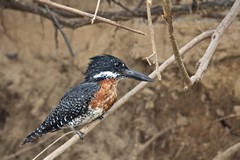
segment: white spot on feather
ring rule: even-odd
[[[89,107],[88,113],[84,114],[85,115],[80,115],[80,116],[73,119],[74,120],[70,122],[69,121],[68,126],[72,126],[74,127],[83,125],[91,122],[103,114],[103,109],[101,108],[91,109],[93,108]]]

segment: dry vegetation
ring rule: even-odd
[[[64,41],[60,34],[55,38],[55,28],[49,20],[50,16],[42,14],[45,6],[39,11],[43,17],[25,12],[17,7],[10,6],[1,9],[0,42],[0,153],[1,159],[32,159],[52,142],[69,130],[65,130],[43,136],[38,142],[21,147],[19,145],[28,133],[37,127],[65,92],[69,88],[83,79],[83,74],[88,62],[89,57],[105,53],[114,55],[124,60],[130,67],[147,74],[156,69],[154,65],[150,66],[144,59],[153,53],[150,39],[145,2],[138,10],[134,2],[125,1],[121,2],[126,8],[122,8],[118,1],[110,1],[110,5],[105,1],[101,1],[99,8],[98,15],[109,18],[110,13],[117,13],[111,20],[119,20],[118,24],[132,28],[148,34],[146,37],[123,29],[117,29],[113,26],[94,20],[96,24],[78,28],[86,24],[91,23],[91,19],[77,19],[75,15],[62,13],[57,9],[57,16],[62,15],[58,22],[64,26],[78,29],[63,29],[67,36],[75,54],[75,58],[71,57]],[[99,159],[117,159],[121,160],[136,159],[177,160],[210,159],[219,160],[223,158],[231,160],[240,159],[239,149],[240,129],[239,125],[240,117],[240,51],[239,47],[240,23],[238,16],[221,38],[203,78],[185,91],[184,84],[176,63],[171,65],[161,73],[161,81],[148,85],[131,98],[120,108],[90,132],[83,141],[78,141],[57,158],[60,159],[88,159],[92,160]],[[190,14],[189,10],[185,11],[184,8],[180,11],[173,7],[173,24],[176,42],[180,48],[202,32],[214,29],[218,26],[231,7],[227,5],[211,9],[201,4],[198,10],[193,10],[194,14]],[[156,7],[160,5],[153,1],[152,16],[156,47],[160,66],[172,53],[172,46],[169,40],[167,25],[161,17],[162,10]],[[200,43],[184,55],[183,61],[190,76],[195,74],[197,62],[204,54],[210,42],[210,38]],[[58,1],[56,2],[89,12],[94,13],[98,1],[86,1],[80,4],[75,1]],[[138,83],[131,80],[126,80],[119,83],[119,96],[122,97]],[[38,158],[43,159],[63,143],[70,139],[72,135],[68,135]],[[175,1],[183,6],[193,1]],[[230,151],[235,154],[228,155],[225,151]],[[56,48],[56,38],[59,46]],[[131,9],[132,14],[126,9]],[[70,21],[65,21],[67,16]],[[75,19],[75,23],[69,23]],[[152,63],[155,59],[150,58]],[[0,6],[6,1],[2,1]],[[200,1],[195,1],[200,5]],[[216,156],[220,153],[224,155]],[[16,2],[11,0],[7,2]]]

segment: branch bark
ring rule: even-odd
[[[211,59],[219,43],[220,39],[226,31],[231,24],[235,19],[240,10],[240,0],[236,0],[233,5],[232,7],[220,24],[219,24],[211,38],[211,41],[203,57],[199,60],[199,64],[200,64],[195,74],[191,78],[191,82],[190,84],[192,85],[200,80],[206,70]]]
[[[231,160],[235,153],[236,155],[237,151],[238,153],[240,149],[240,143],[238,143],[234,144],[234,145],[230,147],[226,150],[224,152],[220,153],[214,158],[212,159],[215,160]]]
[[[94,16],[91,20],[91,24],[93,24],[96,18],[100,4],[101,0],[97,0],[97,3],[96,8],[94,14]]]
[[[139,148],[137,150],[135,157],[137,158],[138,155],[142,153],[143,153],[143,151],[147,149],[149,146],[150,145],[157,139],[166,133],[170,131],[179,127],[181,127],[184,125],[180,125],[176,124],[176,125],[171,126],[163,129],[163,130],[160,131],[151,138],[145,143],[139,146]]]
[[[92,19],[94,18],[99,21],[115,26],[129,31],[143,35],[147,35],[145,33],[128,27],[124,26],[121,25],[116,22],[109,19],[98,16],[95,16],[92,14],[79,10],[63,5],[53,2],[52,2],[49,0],[34,0],[39,3],[48,5],[56,8],[65,11],[79,15],[87,17]]]
[[[171,5],[170,0],[162,0],[163,7],[164,13],[163,17],[166,21],[168,26],[169,37],[172,47],[173,51],[177,64],[178,67],[181,75],[183,79],[185,86],[191,85],[191,81],[186,69],[183,62],[179,52],[179,50],[175,39],[173,26],[172,21],[172,16]]]
[[[57,29],[59,30],[66,44],[68,49],[71,56],[74,57],[75,55],[75,53],[74,53],[69,40],[68,40],[67,36],[63,30],[61,25],[60,24],[58,20],[49,8],[48,5],[45,5],[45,7],[48,13],[51,15],[53,23],[56,28]],[[56,39],[56,47],[57,45],[57,41]],[[57,39],[57,36],[55,38]]]
[[[147,15],[148,19],[148,26],[150,34],[152,49],[153,53],[151,54],[155,56],[155,66],[157,74],[158,79],[161,80],[161,76],[159,71],[158,70],[159,63],[158,62],[158,55],[156,47],[155,36],[153,28],[152,19],[151,12],[152,0],[146,0]],[[150,61],[147,58],[148,62]]]
[[[82,128],[81,131],[82,132],[86,135],[91,131],[98,125],[107,117],[117,110],[125,103],[134,95],[146,86],[148,84],[145,82],[141,82],[135,87],[120,99],[115,103],[112,107],[104,116],[102,120],[97,120]],[[51,160],[57,157],[63,153],[66,150],[73,145],[79,140],[79,136],[78,135],[74,135],[74,136],[46,157],[45,156],[44,160]],[[180,54],[182,55],[189,51],[189,50],[202,41],[210,37],[214,32],[212,29],[211,31],[207,31],[202,33],[198,36],[193,39],[187,44],[179,50]],[[164,71],[167,67],[175,61],[175,60],[174,56],[172,56],[166,60],[163,64],[159,66],[159,70],[160,72]],[[156,77],[156,70],[150,74],[149,77],[153,78]]]
[[[194,14],[195,13],[201,11],[201,8],[199,11],[199,6],[204,9],[204,12],[211,13],[225,10],[233,5],[234,0],[220,0],[222,1],[216,0],[207,0],[209,1],[204,1],[196,6],[193,7],[191,3],[190,4],[178,5],[172,7],[172,12],[176,15],[189,14],[193,13],[189,10],[192,10]],[[31,3],[23,1],[9,0],[0,0],[0,8],[11,9],[19,11],[26,12],[39,15],[49,19],[51,20],[51,16],[47,13],[44,7],[35,3]],[[54,11],[55,16],[63,26],[73,28],[73,29],[91,24],[91,19],[83,16],[77,15],[79,14],[65,12],[61,10],[56,10],[52,9],[53,13]],[[142,18],[147,19],[147,13],[146,9],[143,9],[137,6],[135,9],[129,11],[125,9],[121,11],[115,12],[109,12],[105,11],[103,12],[99,11],[98,16],[104,17],[113,21],[125,21],[129,20],[133,18]],[[161,6],[157,5],[151,8],[151,12],[152,16],[157,16],[163,14],[163,11]],[[88,13],[92,13],[95,11],[85,11]],[[100,23],[100,21],[95,21],[94,24]],[[208,14],[203,15],[208,17]]]

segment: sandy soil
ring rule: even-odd
[[[90,160],[101,159],[105,160],[116,159],[122,160],[135,159],[167,160],[171,159],[186,160],[198,160],[211,159],[216,156],[218,152],[224,150],[238,141],[240,137],[239,116],[222,120],[221,118],[240,113],[240,53],[239,44],[240,30],[240,21],[235,21],[221,40],[209,67],[201,82],[195,85],[187,91],[183,91],[183,84],[176,65],[172,65],[162,74],[162,81],[149,85],[131,99],[120,109],[90,133],[83,141],[78,143],[61,155],[58,159],[86,159]],[[58,49],[55,48],[54,35],[54,29],[50,21],[30,14],[4,10],[4,23],[7,30],[0,26],[0,127],[0,156],[4,159],[31,159],[52,142],[68,130],[61,131],[43,136],[38,142],[21,147],[19,145],[28,133],[35,129],[57,103],[66,90],[83,79],[83,74],[88,62],[89,57],[105,53],[114,55],[122,59],[132,68],[147,74],[154,70],[154,66],[149,66],[142,58],[151,54],[151,47],[149,37],[135,34],[104,24],[99,24],[80,28],[75,30],[65,29],[73,48],[77,55],[74,60],[72,60],[63,41],[61,36],[58,37],[59,45]],[[212,29],[219,24],[220,20],[190,16],[181,16],[174,20],[177,41],[181,47],[202,31]],[[160,62],[162,62],[171,55],[171,49],[168,39],[167,28],[159,19],[154,25]],[[189,73],[193,74],[196,70],[195,66],[197,61],[204,53],[209,42],[207,39],[188,53],[184,58]],[[141,152],[141,145],[146,143],[150,139],[161,131],[176,124],[185,124],[184,127],[175,128],[159,137]],[[120,97],[134,87],[138,82],[131,80],[125,80],[119,83],[118,91]],[[135,19],[122,24],[138,29],[147,33],[149,31],[145,20]],[[67,137],[43,154],[40,159],[71,137]],[[232,159],[240,159],[239,153]]]

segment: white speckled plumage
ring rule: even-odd
[[[99,117],[103,115],[103,109],[101,108],[92,109],[91,107],[87,107],[89,108],[86,114],[84,114],[75,118],[67,124],[70,127],[75,127],[79,126],[84,125],[91,122]]]
[[[59,103],[45,119],[40,126],[40,127],[28,135],[22,144],[29,142],[35,141],[39,137],[48,132],[53,132],[58,130],[64,127],[74,127],[88,123],[94,120],[99,117],[109,109],[110,109],[114,102],[116,101],[117,97],[116,89],[117,81],[125,77],[132,78],[138,80],[151,82],[153,80],[148,77],[138,72],[128,69],[126,65],[119,59],[115,57],[108,55],[98,56],[92,57],[85,74],[85,78],[83,82],[75,86],[68,91],[61,99]]]

